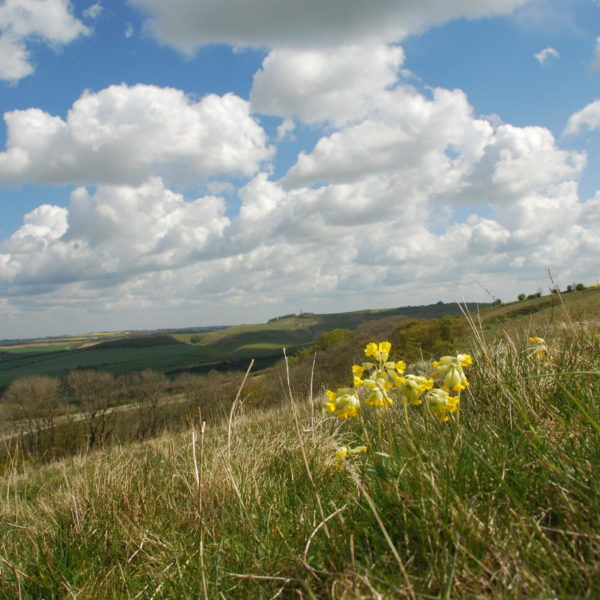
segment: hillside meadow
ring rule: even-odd
[[[44,464],[27,459],[15,448],[0,482],[0,598],[549,598],[596,598],[600,593],[600,421],[599,417],[600,367],[597,290],[488,308],[463,320],[391,323],[385,319],[322,337],[316,353],[301,355],[224,390],[221,409],[208,417],[197,407],[181,431],[166,431],[146,441],[116,444]],[[369,343],[390,339],[389,364],[384,365]],[[259,390],[270,387],[279,390],[278,402],[260,403]],[[415,397],[404,391],[406,380],[427,382]],[[373,385],[378,363],[383,379],[395,376],[390,388]],[[429,356],[446,347],[450,357],[433,364]]]

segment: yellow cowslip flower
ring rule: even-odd
[[[459,354],[458,353],[457,358],[462,367],[469,366],[473,364],[473,360],[471,356],[467,354]]]
[[[387,342],[381,342],[378,344],[371,342],[365,348],[364,352],[366,357],[372,357],[381,362],[384,362],[388,360],[390,349],[391,351],[391,343]]]
[[[360,365],[354,365],[353,364],[352,369],[353,374],[359,377],[362,377],[363,373],[364,373],[365,367]]]
[[[369,395],[365,399],[365,404],[372,406],[390,406],[393,402],[392,398],[388,396],[388,394],[379,387],[373,387],[370,391]]]
[[[340,388],[336,393],[327,389],[326,394],[328,401],[323,406],[328,410],[340,418],[345,419],[353,417],[357,417],[360,413],[360,403],[359,399],[356,395],[356,391],[350,388]]]
[[[436,371],[432,373],[432,377],[438,377],[443,379],[443,383],[442,388],[448,391],[460,392],[465,389],[469,384],[462,367],[472,364],[472,359],[469,355],[463,354],[459,354],[456,356],[443,356],[439,361],[435,361],[431,364]]]
[[[451,397],[448,392],[442,389],[432,389],[424,396],[429,410],[434,416],[438,418],[441,423],[449,420],[448,413],[453,413],[458,409],[459,401],[460,401],[458,396]]]
[[[421,396],[425,391],[432,389],[434,381],[426,377],[414,375],[410,374],[400,379],[404,379],[403,383],[397,384],[401,398],[407,403],[414,405],[418,405],[422,403]]]
[[[344,445],[336,451],[336,468],[341,468],[343,463],[349,456],[354,455],[361,453],[365,453],[367,450],[367,446],[360,446],[350,449]]]
[[[406,369],[406,363],[403,361],[399,361],[395,363],[394,367],[396,371],[400,374],[404,373],[404,372]]]
[[[353,386],[356,388],[361,387],[364,383],[362,376],[366,367],[358,365],[352,365],[352,371],[354,375],[353,382]]]
[[[535,358],[539,360],[543,359],[548,352],[548,348],[546,343],[544,339],[540,337],[529,337],[529,342],[535,345],[529,349],[530,353],[528,354],[528,358],[531,359]]]

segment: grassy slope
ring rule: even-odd
[[[487,332],[530,330],[537,330],[546,328],[559,321],[573,324],[579,322],[600,323],[600,288],[589,288],[583,291],[564,294],[560,296],[550,295],[521,302],[514,302],[501,305],[487,307],[481,311],[484,328]]]
[[[600,391],[600,348],[597,324],[569,325],[536,311],[550,348],[548,361],[528,360],[526,335],[531,314],[517,316],[514,331],[490,345],[472,349],[476,360],[469,372],[471,385],[461,404],[460,418],[442,425],[426,417],[420,407],[410,407],[409,427],[398,404],[381,413],[366,410],[364,423],[327,418],[303,400],[267,412],[238,414],[228,431],[227,423],[210,425],[205,432],[163,436],[148,443],[131,445],[42,467],[18,465],[0,481],[0,598],[276,598],[533,598],[596,598],[600,593],[600,481],[596,472],[600,459],[599,395]],[[357,457],[348,470],[333,467],[336,447],[364,442],[365,430],[370,433],[370,453]],[[376,435],[378,414],[382,417],[382,436]],[[495,315],[507,317],[510,305]]]

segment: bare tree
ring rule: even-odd
[[[21,438],[24,451],[29,451],[38,456],[42,456],[54,446],[55,440],[55,419],[61,408],[62,404],[60,394],[60,380],[54,377],[44,376],[29,376],[12,381],[4,393],[4,401],[12,406],[12,418],[16,420],[22,434]]]
[[[82,413],[84,413],[87,426],[88,442],[88,447],[92,448],[102,445],[109,434],[109,416],[115,400],[115,387],[114,377],[111,373],[92,370],[74,370],[69,373],[66,379],[66,386],[71,395],[72,399],[79,407]]]
[[[164,395],[168,384],[168,379],[163,373],[147,369],[142,371],[137,371],[129,373],[123,376],[124,383],[136,403],[139,417],[137,435],[141,438],[149,436],[153,436],[157,433],[160,423],[158,407],[161,399]]]

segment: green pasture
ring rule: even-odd
[[[64,343],[62,344],[36,345],[28,346],[4,347],[0,348],[0,352],[6,352],[14,354],[31,354],[53,352],[68,350],[72,349],[73,345]]]
[[[201,348],[179,343],[152,345],[137,347],[113,347],[103,348],[102,346],[85,349],[36,354],[27,353],[17,359],[0,362],[0,386],[4,386],[14,379],[31,375],[43,374],[62,377],[71,370],[79,368],[93,368],[107,371],[117,374],[133,370],[154,369],[162,372],[211,360],[212,356]]]

